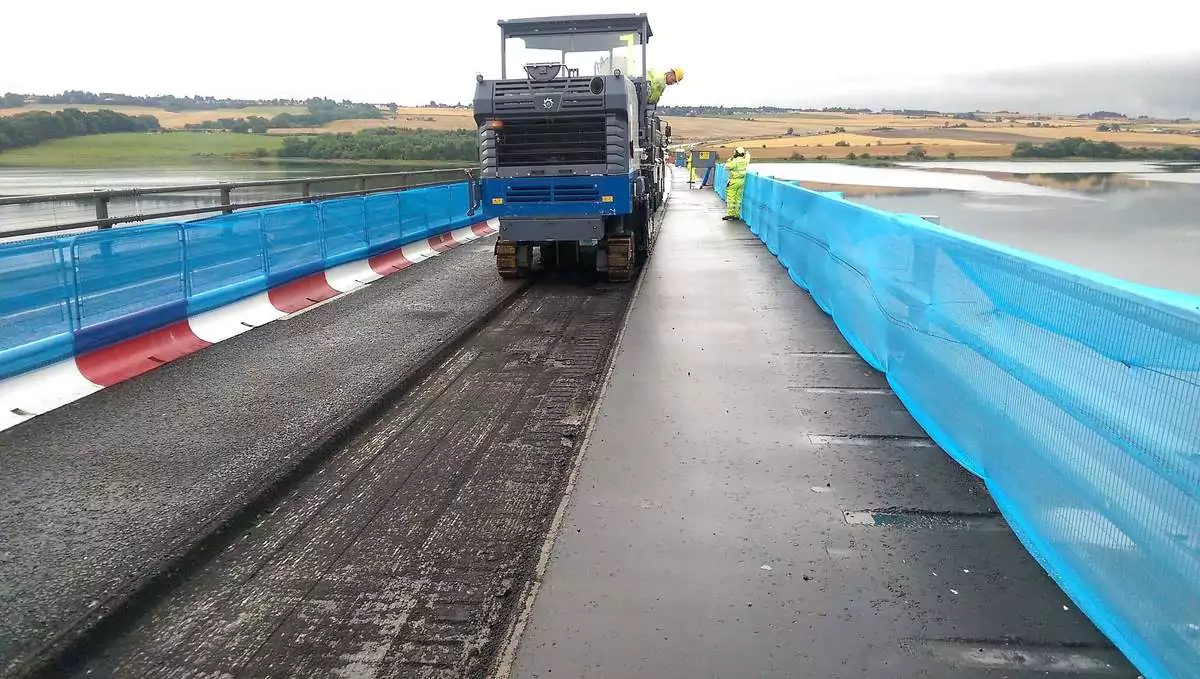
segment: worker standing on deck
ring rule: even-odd
[[[741,218],[741,206],[746,175],[750,159],[743,147],[737,147],[733,155],[725,164],[727,172],[726,198],[727,212],[722,220],[736,220]]]
[[[683,70],[678,68],[673,68],[662,74],[650,69],[647,74],[650,88],[648,99],[649,104],[656,105],[667,86],[676,84],[683,79]]]

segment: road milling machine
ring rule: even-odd
[[[526,277],[535,267],[535,249],[543,268],[582,268],[605,273],[610,281],[629,281],[648,255],[654,217],[663,204],[667,170],[664,157],[670,133],[648,101],[646,46],[652,34],[646,14],[614,14],[501,20],[501,77],[495,81],[478,76],[473,108],[478,130],[480,166],[474,190],[484,217],[499,219],[499,237],[494,249],[499,275],[506,278]]]

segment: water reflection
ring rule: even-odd
[[[917,194],[865,195],[849,199],[894,212],[939,216],[941,226],[1137,283],[1200,295],[1200,269],[1194,263],[1200,260],[1200,217],[1194,208],[1200,200],[1200,186],[1180,184],[1173,186],[1151,181],[1149,187],[1128,188],[1119,183],[1098,182],[1087,189],[1102,200],[1080,202],[1034,197],[1003,196],[942,190]]]
[[[1153,163],[1113,162],[968,162],[915,164],[900,168],[870,168],[811,163],[802,168],[762,163],[754,170],[795,182],[813,190],[841,192],[849,200],[900,213],[937,216],[944,227],[1141,284],[1200,295],[1200,227],[1200,173],[1193,167],[1163,167]]]

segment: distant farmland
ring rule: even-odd
[[[173,112],[158,108],[135,106],[69,105],[38,105],[0,109],[0,117],[35,111],[53,112],[68,108],[74,108],[84,111],[110,110],[132,116],[143,115],[153,115],[165,129],[181,129],[188,124],[196,124],[221,118],[241,118],[252,116],[271,118],[282,113],[288,113],[298,115],[307,113],[308,109],[304,107],[272,106],[232,109],[194,110]]]
[[[1200,147],[1200,134],[1185,133],[1200,127],[1200,123],[1160,123],[1126,120],[1102,121],[1065,116],[1031,117],[1008,114],[978,114],[979,120],[965,120],[947,116],[903,116],[899,115],[822,113],[753,116],[753,120],[731,118],[672,117],[673,141],[679,143],[698,143],[706,148],[727,149],[742,145],[759,159],[784,159],[800,156],[810,159],[823,155],[831,159],[866,153],[872,156],[905,156],[913,147],[920,146],[927,156],[944,157],[952,153],[956,157],[1004,157],[1011,154],[1016,143],[1024,142],[1036,144],[1072,137],[1111,142],[1128,147],[1162,148],[1179,146]],[[1100,124],[1120,125],[1120,132],[1097,130]]]
[[[817,113],[762,114],[734,117],[666,116],[676,144],[697,144],[709,149],[729,149],[740,145],[749,148],[756,159],[818,158],[838,159],[853,155],[904,157],[917,146],[929,157],[1008,157],[1019,142],[1039,144],[1070,137],[1113,142],[1122,146],[1158,148],[1181,146],[1200,148],[1200,134],[1188,133],[1200,129],[1200,123],[1117,119],[1099,120],[1069,116],[1036,116],[1008,113],[975,113],[976,120],[945,115],[857,114],[823,112]],[[189,140],[186,144],[207,149],[196,153],[239,156],[255,154],[260,147],[274,152],[283,136],[357,132],[365,129],[396,128],[450,131],[476,128],[471,108],[400,107],[394,115],[386,111],[383,118],[336,120],[319,127],[270,128],[268,136],[235,134],[236,140]],[[271,117],[284,113],[303,115],[308,111],[303,107],[262,107],[176,112],[151,107],[82,105],[75,107],[87,111],[106,108],[131,115],[153,114],[164,128],[173,129],[220,118]],[[66,106],[38,105],[0,111],[1,116],[36,110],[58,111]],[[139,141],[147,153],[185,142]],[[1121,131],[1100,131],[1099,126],[1117,124]],[[56,151],[49,163],[62,162]],[[14,158],[4,158],[4,164],[16,164]]]
[[[51,167],[116,167],[181,165],[209,159],[224,161],[241,158],[253,158],[272,154],[282,147],[282,138],[264,135],[192,132],[172,132],[168,133],[115,133],[51,140],[35,146],[11,150],[0,154],[0,166]]]

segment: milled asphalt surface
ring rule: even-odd
[[[521,679],[755,677],[871,678],[928,677],[1137,677],[1137,673],[1045,574],[1011,532],[981,483],[927,439],[882,378],[855,355],[830,321],[743,224],[720,222],[721,204],[711,192],[678,190],[675,195],[621,341],[562,527],[518,648],[511,675]]]
[[[311,311],[258,328],[0,433],[0,653],[0,675],[12,670],[65,628],[81,629],[173,559],[314,452],[321,442],[411,375],[437,350],[524,286],[520,282],[499,280],[495,273],[490,238],[470,243]]]
[[[552,516],[557,509],[633,288],[629,283],[565,282],[548,276],[529,288],[398,399],[365,425],[277,502],[271,503],[225,550],[207,560],[104,644],[87,648],[79,662],[55,672],[54,676],[103,677],[393,677],[482,677],[496,653],[534,569]]]

